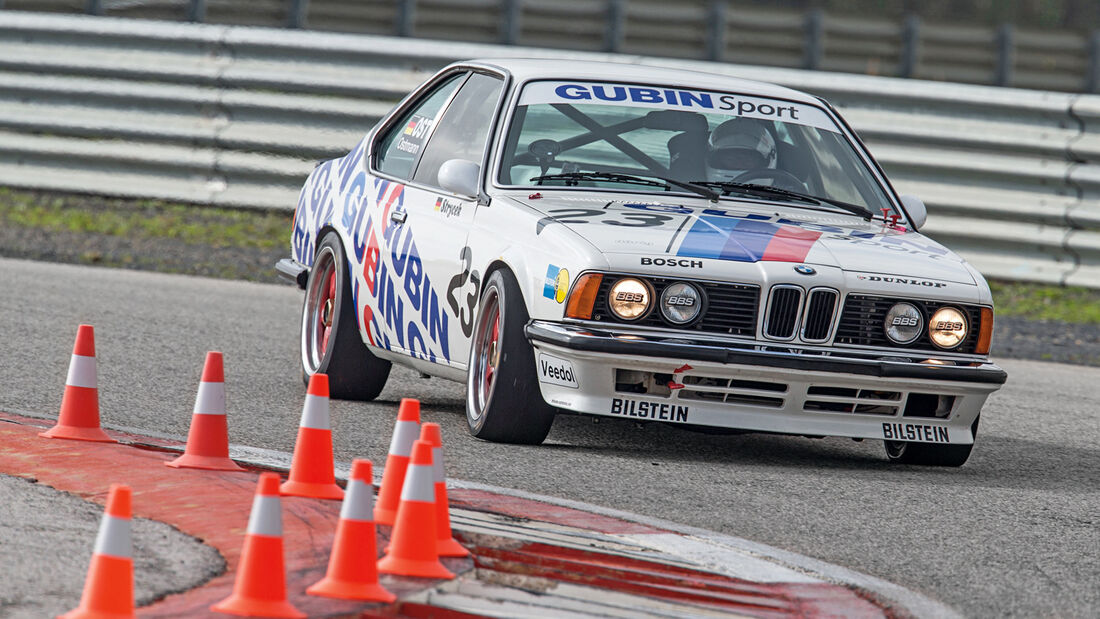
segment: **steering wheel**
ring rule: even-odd
[[[777,168],[759,168],[748,170],[735,177],[734,182],[746,183],[762,179],[772,179],[776,187],[799,192],[805,191],[805,186],[801,180],[788,171]]]

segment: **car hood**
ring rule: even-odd
[[[838,268],[871,276],[915,276],[972,285],[976,283],[961,257],[925,236],[901,226],[891,227],[880,221],[867,222],[857,217],[832,212],[723,201],[716,205],[701,201],[651,203],[624,199],[608,201],[606,194],[596,195],[579,192],[524,196],[518,200],[546,215],[536,225],[539,234],[548,226],[562,225],[577,233],[605,254],[635,254],[657,258],[706,259],[740,262],[779,261]]]

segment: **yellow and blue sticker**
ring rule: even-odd
[[[548,265],[544,282],[543,297],[554,300],[559,304],[564,302],[569,286],[569,273],[567,269],[552,264]]]

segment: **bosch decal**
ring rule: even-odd
[[[661,258],[641,257],[640,262],[641,266],[663,266],[687,268],[703,268],[703,261],[699,260],[668,258]]]

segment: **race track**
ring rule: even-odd
[[[1010,378],[984,409],[978,448],[961,470],[937,470],[887,465],[879,442],[753,435],[713,437],[655,424],[638,428],[625,420],[560,417],[544,447],[490,445],[466,434],[461,385],[395,370],[381,399],[372,404],[332,403],[336,458],[368,457],[380,466],[386,455],[397,399],[417,396],[424,404],[423,419],[443,424],[448,471],[452,477],[595,503],[740,536],[838,564],[904,585],[953,605],[969,616],[1095,616],[1100,598],[1100,369],[1003,359]],[[303,396],[297,353],[299,290],[286,287],[0,259],[0,411],[57,414],[77,323],[95,325],[103,423],[185,437],[204,354],[209,349],[225,352],[231,442],[286,451],[292,450]]]

